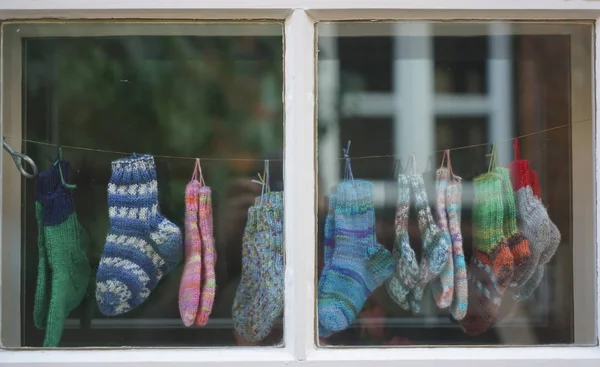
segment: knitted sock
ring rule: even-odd
[[[520,302],[525,300],[531,297],[541,282],[543,278],[545,270],[545,265],[538,265],[535,269],[533,274],[523,285],[519,287],[517,297],[516,295],[516,300]]]
[[[179,309],[182,320],[185,326],[190,326],[194,323],[199,307],[201,280],[202,261],[200,232],[198,224],[198,214],[199,210],[198,201],[198,197],[201,183],[196,180],[192,180],[186,185],[185,198],[185,264],[181,279],[179,291]]]
[[[487,330],[491,325],[498,311],[502,296],[512,277],[513,269],[513,258],[510,250],[503,235],[503,221],[504,213],[502,191],[503,190],[501,177],[494,173],[488,173],[475,178],[475,195],[473,207],[473,234],[475,246],[472,261],[468,271],[469,290],[467,314],[460,324],[469,335],[477,335]]]
[[[419,278],[412,292],[411,303],[411,308],[414,313],[420,312],[420,307],[426,285],[437,276],[440,274],[448,259],[449,245],[443,232],[436,226],[430,210],[423,180],[422,175],[411,175],[411,188],[415,202],[415,207],[417,214],[419,227],[423,243],[423,248],[420,266]]]
[[[328,199],[329,203],[329,208],[327,216],[325,221],[324,232],[323,252],[324,260],[324,265],[318,284],[318,293],[320,296],[321,288],[326,277],[326,272],[327,272],[332,260],[335,244],[335,217],[334,215],[336,199],[336,194],[330,194]]]
[[[334,214],[335,210],[336,196],[335,194],[329,194],[329,210],[325,221],[324,234],[324,266],[318,284],[318,298],[322,298],[322,287],[325,282],[326,274],[328,271],[331,264],[335,245],[335,218]],[[329,337],[333,332],[325,329],[319,322],[319,337]]]
[[[200,233],[202,241],[203,262],[202,271],[202,285],[200,297],[200,306],[196,318],[196,325],[203,326],[207,323],[213,307],[216,289],[215,268],[216,258],[216,254],[213,233],[213,220],[212,209],[211,190],[207,185],[200,188],[198,200],[199,200],[199,221]]]
[[[513,257],[514,264],[512,282],[515,283],[519,282],[527,270],[531,265],[532,259],[529,242],[517,226],[517,215],[512,187],[510,182],[509,169],[502,167],[497,167],[496,171],[500,176],[502,180],[503,190],[503,197],[504,215],[503,222],[504,234]]]
[[[48,266],[51,276],[51,290],[47,313],[46,332],[44,347],[55,347],[59,344],[65,320],[71,311],[75,309],[81,302],[86,294],[91,272],[86,253],[88,238],[79,223],[74,208],[71,190],[61,184],[60,175],[61,169],[66,182],[69,166],[68,162],[59,161],[47,175],[38,176],[37,195],[42,207],[42,228],[48,260]]]
[[[259,207],[256,203],[248,209],[248,218],[246,224],[242,241],[242,266],[241,277],[234,299],[232,307],[232,316],[234,323],[234,328],[243,338],[247,339],[251,332],[247,319],[247,310],[253,296],[257,291],[257,286],[261,277],[259,261],[259,252],[261,244],[258,237],[257,226]]]
[[[516,192],[516,197],[517,217],[520,221],[523,232],[529,240],[532,260],[518,283],[519,287],[527,283],[539,266],[547,263],[554,255],[560,242],[561,236],[559,230],[549,217],[547,212],[541,201],[535,196],[531,187],[525,187]]]
[[[355,180],[339,183],[337,190],[337,200],[335,214],[336,241],[331,266],[328,271],[322,287],[323,296],[319,298],[318,312],[320,324],[326,329],[335,332],[347,328],[354,320],[362,308],[369,295],[386,280],[390,277],[394,269],[394,261],[390,253],[383,247],[376,242],[375,231],[375,216],[372,198],[372,184],[366,181]]]
[[[450,172],[448,168],[443,167],[438,169],[436,173],[437,223],[438,227],[442,231],[448,245],[448,259],[438,278],[432,283],[432,288],[435,300],[439,308],[446,308],[450,306],[453,300],[454,286],[454,270],[452,246],[452,241],[449,230],[446,204],[448,183],[450,178]]]
[[[59,189],[61,183],[59,170],[54,166],[49,169],[39,172],[36,178],[36,200],[35,204],[38,235],[38,268],[37,281],[34,305],[34,323],[37,328],[42,329],[46,328],[50,291],[50,270],[48,264],[48,258],[44,233],[42,200],[45,195],[49,195]]]
[[[408,232],[408,225],[410,209],[410,183],[408,175],[402,174],[398,178],[398,183],[399,195],[395,219],[395,229],[396,239],[392,253],[396,266],[395,270],[390,278],[386,283],[386,288],[389,295],[396,303],[407,311],[410,307],[407,297],[415,286],[419,276],[419,266],[414,251],[410,246]]]
[[[283,232],[283,196],[281,192],[270,192],[259,198],[256,204],[258,208],[256,222],[256,243],[254,247],[257,251],[255,260],[258,265],[258,273],[257,284],[247,289],[253,289],[248,302],[245,306],[245,317],[236,328],[239,334],[247,341],[256,342],[265,338],[271,330],[277,318],[279,318],[283,310],[284,298]]]
[[[461,320],[466,316],[468,301],[468,287],[466,265],[463,250],[463,241],[461,231],[461,211],[462,185],[460,179],[456,180],[451,180],[446,191],[447,199],[447,211],[450,231],[452,242],[452,252],[454,268],[454,296],[450,310],[451,313],[456,320]]]
[[[182,256],[182,236],[179,228],[159,213],[158,192],[154,159],[149,155],[133,156],[112,162],[112,173],[108,188],[108,199],[110,227],[96,277],[96,297],[100,311],[106,315],[117,315],[128,311],[143,303],[160,280],[178,264]]]

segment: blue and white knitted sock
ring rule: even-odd
[[[180,262],[183,252],[181,230],[159,213],[158,194],[154,158],[149,155],[135,155],[130,157],[114,161],[112,165],[112,174],[108,187],[108,199],[110,227],[96,277],[96,298],[101,312],[106,315],[117,315],[128,311],[142,304],[163,276],[171,271]]]
[[[318,311],[320,331],[328,332],[336,332],[347,328],[354,320],[362,308],[369,295],[392,275],[395,263],[391,253],[377,242],[375,232],[375,216],[372,198],[372,183],[365,181],[357,180],[343,182],[338,185],[335,209],[335,246],[331,262],[319,287]]]

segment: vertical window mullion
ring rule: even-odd
[[[0,230],[1,234],[0,251],[0,276],[2,280],[0,298],[0,336],[2,344],[9,345],[21,345],[21,299],[20,295],[21,269],[21,220],[22,216],[21,197],[21,176],[9,155],[1,148],[2,167],[1,172],[1,213],[2,217]],[[2,35],[2,76],[2,121],[1,126],[2,136],[12,148],[19,152],[22,151],[21,134],[22,130],[21,107],[21,82],[22,78],[21,65],[22,54],[20,37]],[[31,167],[22,162],[26,171],[31,171]]]
[[[284,332],[286,348],[300,360],[306,359],[307,353],[314,348],[315,278],[316,203],[315,124],[314,118],[315,88],[315,49],[314,24],[304,10],[294,10],[286,20],[285,27],[284,63],[285,87],[284,95],[285,109],[285,155],[284,171],[285,193],[285,227],[286,259]]]

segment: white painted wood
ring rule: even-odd
[[[525,348],[422,348],[383,347],[379,348],[356,349],[350,348],[332,348],[322,349],[312,354],[308,360],[313,366],[342,367],[374,366],[375,364],[379,367],[418,367],[433,367],[441,364],[447,367],[481,366],[492,367],[524,367],[539,366],[562,367],[569,365],[580,367],[597,367],[600,360],[600,349],[596,347],[547,347]]]
[[[21,176],[9,154],[1,148],[1,199],[2,220],[0,222],[1,241],[0,246],[0,309],[1,346],[17,347],[21,345],[21,299],[20,295],[21,269]],[[21,48],[20,38],[12,37],[3,37],[2,44],[2,67],[1,76],[2,80],[1,117],[1,126],[2,136],[10,136],[16,139],[7,139],[8,144],[17,151],[22,151],[21,134]],[[27,165],[28,172],[32,169]]]
[[[574,343],[579,344],[588,344],[592,341],[597,340],[597,324],[589,321],[596,319],[596,293],[588,291],[596,288],[596,281],[597,275],[595,271],[597,246],[591,246],[596,242],[594,238],[595,210],[593,201],[588,199],[594,196],[594,181],[594,155],[588,153],[594,149],[594,96],[593,92],[594,80],[594,71],[588,66],[594,55],[593,35],[588,37],[584,34],[579,34],[571,40],[571,122],[589,121],[572,126],[571,131],[572,156],[571,160],[572,176],[572,205],[573,209],[572,224],[573,277]]]
[[[403,107],[396,102],[392,93],[378,92],[350,92],[343,95],[341,107],[341,112],[342,116],[351,117],[393,117],[397,109],[398,111]],[[453,116],[485,116],[490,113],[491,107],[487,95],[470,95],[436,94],[433,98],[433,109],[436,116],[452,117]]]
[[[405,159],[414,152],[419,167],[418,172],[423,170],[429,157],[434,150],[435,117],[433,112],[434,88],[433,40],[430,36],[431,24],[426,22],[400,22],[394,24],[395,34],[393,46],[393,74],[394,140],[394,154],[401,159]],[[401,37],[406,34],[410,34],[417,37]]]
[[[105,21],[89,22],[81,22],[73,21],[67,22],[60,20],[52,20],[44,22],[7,21],[4,25],[5,32],[9,35],[17,36],[21,38],[30,37],[64,37],[68,36],[77,37],[134,36],[138,35],[153,36],[241,36],[245,35],[262,36],[282,36],[282,23],[273,21],[245,23],[227,22],[212,23],[198,21],[190,22],[156,22],[122,21],[116,27],[114,22]]]
[[[325,190],[320,196],[328,195],[338,183],[340,176],[341,157],[342,151],[340,141],[340,109],[342,108],[340,98],[340,63],[338,55],[337,32],[338,23],[329,24],[326,38],[320,36],[320,24],[315,31],[318,33],[318,76],[317,103],[318,127],[325,132],[318,135],[318,154],[319,166],[327,169],[317,170],[319,180],[318,187]]]
[[[305,360],[308,351],[314,349],[315,312],[316,306],[315,291],[316,209],[316,185],[315,102],[315,64],[314,23],[303,10],[295,10],[286,21],[285,30],[285,160],[284,164],[285,206],[285,235],[286,265],[284,335],[286,345],[298,360]]]
[[[513,93],[512,82],[512,60],[511,37],[511,25],[507,23],[491,23],[489,27],[487,73],[488,86],[489,92],[490,113],[488,123],[488,142],[504,142],[496,144],[497,160],[497,164],[504,165],[512,160],[512,142],[509,140],[514,136],[512,128],[513,124],[512,93]]]
[[[139,9],[271,9],[411,9],[450,9],[463,10],[468,9],[491,10],[505,9],[510,10],[518,9],[541,10],[566,10],[599,9],[598,1],[591,1],[573,0],[569,1],[553,0],[531,0],[524,2],[517,0],[508,0],[501,2],[496,2],[492,0],[455,0],[451,1],[435,0],[358,0],[351,1],[343,0],[232,0],[210,1],[180,0],[91,0],[83,2],[79,0],[4,0],[0,8],[8,10],[22,10],[85,9],[91,10],[98,9],[114,10]]]

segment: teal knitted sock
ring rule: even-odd
[[[411,188],[415,202],[415,208],[417,212],[419,227],[423,241],[423,248],[420,266],[419,278],[412,293],[411,302],[411,307],[414,313],[420,312],[421,303],[426,285],[437,276],[440,274],[448,259],[449,245],[444,234],[436,225],[430,210],[422,175],[411,175]]]
[[[399,195],[395,219],[395,224],[396,238],[392,255],[397,265],[391,277],[386,283],[386,288],[389,295],[393,301],[407,311],[410,307],[407,297],[416,284],[419,274],[419,265],[414,252],[409,243],[408,228],[408,224],[410,208],[410,189],[409,176],[405,174],[398,175],[398,185]]]
[[[240,293],[248,295],[244,304],[237,294],[234,303],[234,310],[241,307],[241,312],[237,312],[236,320],[234,324],[239,334],[248,341],[255,342],[260,341],[268,335],[272,328],[276,319],[280,317],[283,310],[284,290],[283,249],[283,196],[281,192],[270,192],[256,199],[255,208],[256,206],[255,235],[250,247],[251,252],[245,260],[252,262],[251,267],[253,271],[249,272],[245,282],[240,284],[240,287],[245,286]]]
[[[372,183],[359,180],[353,180],[340,183],[337,190],[338,194],[335,212],[335,247],[330,268],[327,272],[322,287],[322,296],[318,301],[318,310],[319,322],[322,327],[332,332],[340,331],[348,327],[354,320],[362,308],[369,295],[389,277],[393,271],[394,261],[389,251],[377,243],[375,233],[375,217],[372,199]]]
[[[328,214],[325,221],[324,234],[324,266],[318,284],[318,297],[322,297],[322,288],[326,274],[332,261],[335,244],[335,218],[334,214],[335,210],[336,196],[335,194],[329,194],[329,207]],[[326,329],[319,324],[319,337],[327,337],[333,333]]]

